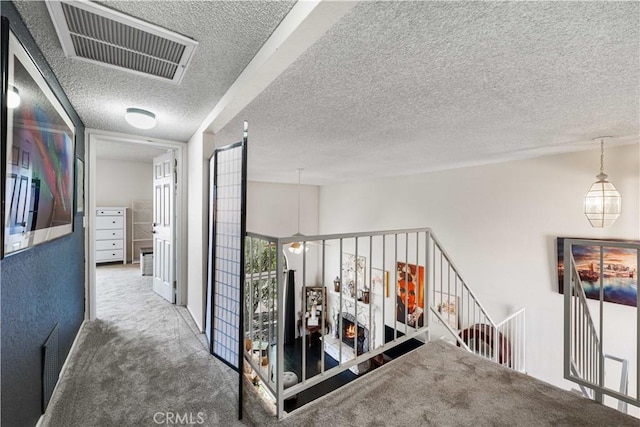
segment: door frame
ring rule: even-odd
[[[175,273],[176,287],[176,305],[186,305],[187,279],[187,157],[187,144],[182,142],[143,137],[93,129],[85,129],[85,198],[86,208],[84,220],[85,231],[85,258],[86,262],[85,277],[85,320],[96,320],[96,265],[95,261],[96,205],[96,144],[101,140],[105,140],[153,146],[157,148],[174,149],[177,163],[177,180],[175,204],[176,222],[175,227],[176,269]]]

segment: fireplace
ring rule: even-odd
[[[356,354],[359,355],[365,352],[369,351],[369,330],[359,322],[356,327],[355,317],[351,314],[346,312],[342,314],[342,325],[341,336],[342,342],[350,347],[354,348],[354,343],[357,343]]]

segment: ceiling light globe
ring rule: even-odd
[[[291,253],[296,254],[300,254],[303,252],[304,248],[304,244],[303,244],[299,242],[294,242],[292,243],[291,243],[288,249]]]
[[[612,226],[620,215],[621,211],[622,199],[620,194],[616,189],[614,185],[606,180],[606,174],[603,178],[599,175],[599,180],[592,184],[589,190],[584,197],[584,212],[592,226],[598,228],[607,228]]]
[[[141,129],[150,129],[156,126],[156,118],[155,114],[145,110],[137,108],[127,108],[125,116],[126,121],[132,126]]]
[[[12,109],[16,108],[20,105],[21,101],[21,100],[18,89],[13,86],[9,85],[9,89],[7,92],[7,108]]]

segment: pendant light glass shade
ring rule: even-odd
[[[604,158],[603,141],[601,141],[601,167],[600,172],[597,176],[598,181],[594,182],[584,198],[584,212],[592,226],[598,228],[607,228],[612,226],[620,215],[621,211],[622,199],[620,194],[612,183],[607,180],[607,175],[603,172],[604,168]]]

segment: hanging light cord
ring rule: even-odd
[[[607,179],[608,175],[604,173],[604,141],[605,140],[601,139],[601,146],[600,167],[600,174],[596,177],[601,181],[603,181]]]
[[[297,203],[297,234],[301,233],[300,232],[300,176],[302,169],[298,168],[297,171],[298,176],[297,195],[298,200]]]
[[[604,174],[604,140],[601,140],[601,149],[600,168],[600,173],[603,174]]]

